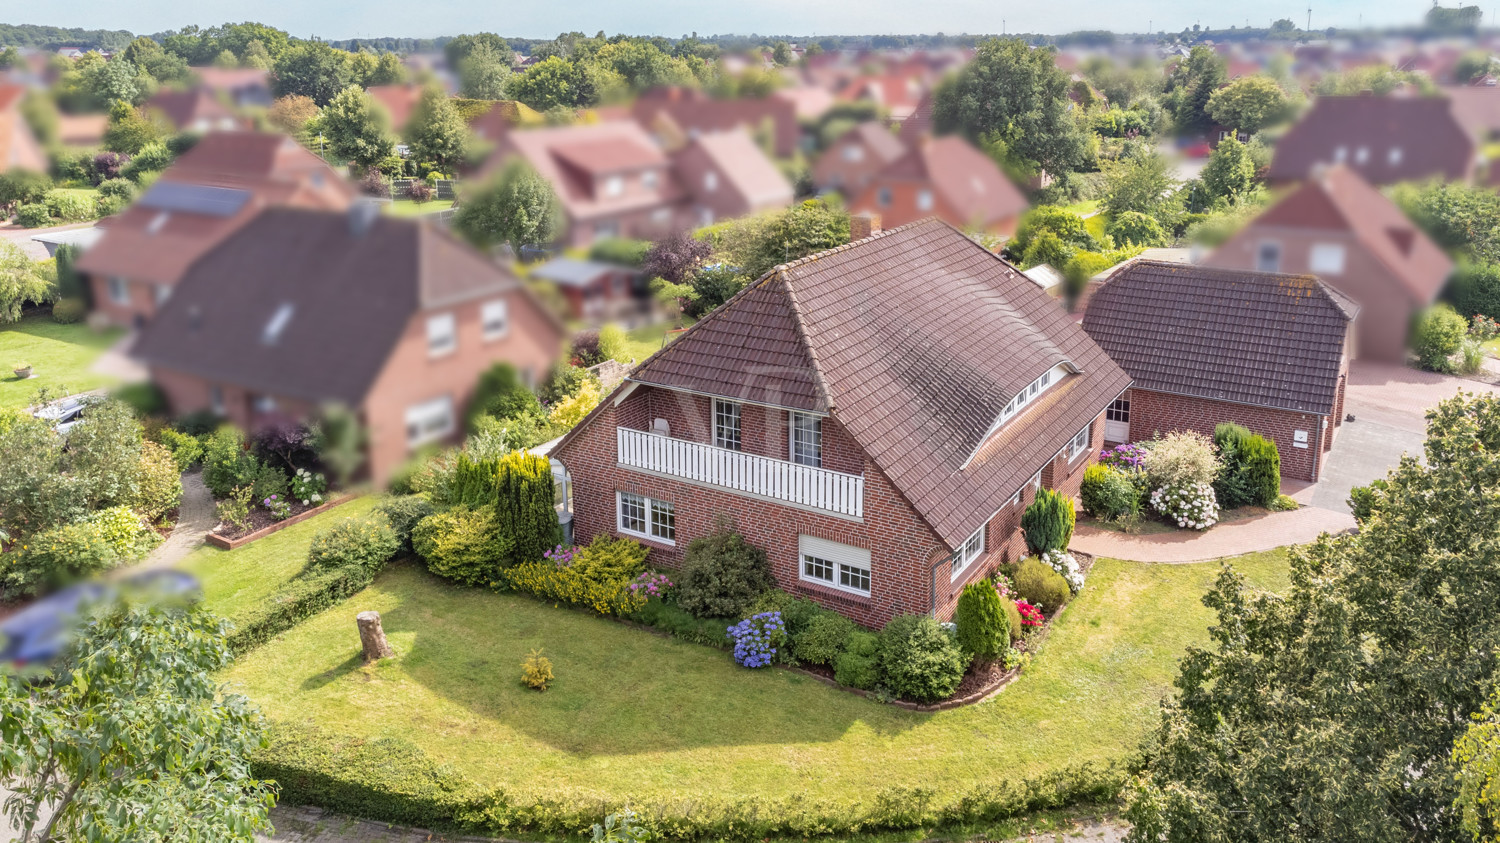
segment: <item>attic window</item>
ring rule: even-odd
[[[1388,157],[1388,164],[1393,167],[1400,165],[1403,157],[1403,149],[1400,147],[1393,147],[1389,150]]]
[[[718,174],[713,171],[709,171],[704,174],[704,189],[710,192],[715,191],[718,186]]]
[[[1001,412],[999,422],[1002,425],[1049,388],[1053,384],[1062,379],[1062,373],[1057,367],[1048,370],[1017,393]]]
[[[930,211],[934,204],[932,191],[924,189],[918,192],[916,203],[918,210],[923,212]]]
[[[146,232],[153,235],[157,233],[163,228],[170,218],[169,212],[165,211],[161,211],[156,216],[151,219],[146,228]]]
[[[1370,149],[1366,146],[1361,146],[1356,150],[1355,157],[1355,163],[1361,165],[1366,163],[1369,159],[1370,155]]]
[[[262,342],[266,345],[275,345],[293,315],[294,307],[292,303],[285,302],[279,305],[264,327],[262,335]]]

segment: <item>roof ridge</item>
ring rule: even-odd
[[[940,221],[935,216],[928,216],[904,225],[875,232],[866,237],[833,247],[775,266],[766,275],[779,274],[815,261],[826,256],[847,250],[889,235],[909,230],[926,224]]]
[[[780,278],[781,283],[790,304],[797,333],[812,363],[811,369],[815,387],[820,394],[824,408],[831,413],[834,407],[830,392],[823,375],[822,366],[804,322],[801,305],[791,284],[784,278]]]

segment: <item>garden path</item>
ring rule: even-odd
[[[179,518],[171,534],[137,566],[133,566],[130,570],[135,571],[173,566],[203,544],[206,535],[216,524],[214,501],[198,470],[182,474],[183,495],[179,508]]]
[[[1325,532],[1335,534],[1354,530],[1355,522],[1349,512],[1313,507],[1303,507],[1294,511],[1272,512],[1257,517],[1223,523],[1203,532],[1183,530],[1159,534],[1131,535],[1086,525],[1078,525],[1069,548],[1098,556],[1131,561],[1169,563],[1175,564],[1206,561],[1253,552],[1267,551],[1284,546],[1309,543]]]

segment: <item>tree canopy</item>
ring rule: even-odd
[[[360,88],[351,85],[335,96],[321,114],[320,125],[333,155],[365,169],[377,166],[386,158],[394,154],[394,140],[390,132],[389,118],[369,94]]]
[[[468,140],[468,128],[447,96],[440,88],[430,87],[424,90],[409,120],[407,138],[412,157],[419,163],[437,163],[444,172],[451,172],[464,157]]]
[[[333,98],[347,87],[351,80],[346,54],[321,41],[305,41],[291,46],[276,59],[272,71],[272,87],[277,98],[295,94],[309,97],[320,107],[327,106]]]
[[[507,242],[516,250],[526,245],[543,245],[551,242],[561,234],[564,222],[558,200],[549,183],[526,162],[517,159],[511,161],[471,196],[465,195],[453,223],[456,230],[476,245],[488,247]]]
[[[486,100],[499,100],[505,98],[505,87],[512,74],[510,63],[511,52],[507,49],[499,51],[487,43],[481,42],[465,53],[457,65],[461,87],[461,96],[468,98]]]
[[[1263,128],[1283,122],[1291,117],[1291,103],[1286,94],[1275,80],[1265,76],[1251,76],[1238,79],[1213,92],[1208,100],[1206,110],[1209,116],[1221,125],[1234,128],[1252,135]]]

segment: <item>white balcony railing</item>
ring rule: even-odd
[[[669,437],[622,427],[617,429],[617,458],[620,465],[650,471],[716,486],[732,491],[754,495],[857,518],[863,515],[863,477]]]

